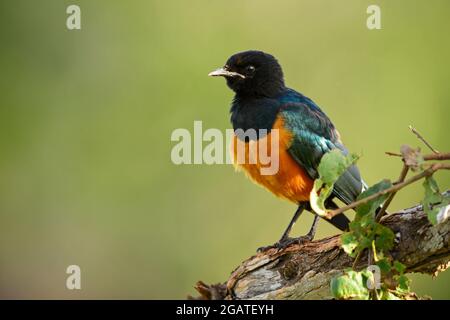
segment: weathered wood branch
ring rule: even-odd
[[[281,251],[274,249],[253,256],[244,262],[234,270],[226,283],[209,286],[201,282],[197,283],[196,289],[201,293],[200,299],[332,299],[329,285],[332,278],[339,275],[347,268],[351,268],[354,261],[340,247],[340,236],[330,237],[301,245],[295,244]],[[396,245],[390,253],[394,258],[407,266],[407,272],[417,272],[435,275],[450,266],[450,218],[435,226],[430,224],[420,205],[384,217],[380,222],[393,230],[396,235]],[[355,267],[359,269],[366,267],[367,258],[363,257]]]

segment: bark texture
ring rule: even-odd
[[[196,288],[200,295],[199,299],[332,299],[329,286],[332,278],[341,274],[344,269],[351,267],[354,261],[340,247],[340,235],[330,237],[301,245],[295,244],[283,250],[278,251],[274,249],[252,256],[236,268],[225,283],[213,285],[207,285],[202,282],[197,283]],[[450,265],[450,218],[435,226],[430,224],[420,205],[384,217],[381,223],[393,230],[396,236],[396,245],[390,253],[394,258],[407,266],[407,272],[417,272],[435,275],[444,270]],[[355,268],[359,269],[367,266],[367,257],[362,257]]]

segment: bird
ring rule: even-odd
[[[233,129],[233,143],[241,142],[246,145],[246,152],[250,152],[249,146],[252,142],[266,138],[277,128],[279,142],[278,153],[279,168],[274,175],[261,175],[261,163],[235,163],[236,167],[244,171],[251,180],[264,187],[277,196],[296,204],[297,208],[287,227],[278,241],[272,245],[259,248],[258,251],[264,251],[272,248],[283,249],[294,243],[305,243],[313,240],[316,232],[319,216],[312,211],[309,201],[314,182],[319,176],[318,167],[323,155],[337,148],[346,156],[349,152],[342,142],[339,133],[329,118],[315,102],[301,93],[285,85],[282,67],[273,55],[257,50],[250,50],[233,54],[226,62],[224,66],[209,73],[211,77],[224,77],[228,86],[235,94],[231,104],[230,112]],[[332,193],[325,203],[325,207],[330,210],[338,208],[334,200],[338,199],[347,204],[354,202],[367,187],[356,165],[351,165],[334,184]],[[314,213],[312,226],[306,235],[298,237],[290,237],[291,229],[304,210]],[[327,221],[342,231],[349,231],[349,220],[342,212]],[[267,131],[266,135],[260,134],[250,138],[239,133],[245,132],[251,128],[258,132],[262,129]],[[232,148],[233,159],[236,159],[236,148]]]

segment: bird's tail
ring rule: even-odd
[[[349,231],[349,226],[350,220],[342,213],[341,213],[328,220],[327,221],[331,223],[334,226],[342,231]],[[375,213],[375,217],[377,217],[380,210],[381,210],[382,206],[382,205],[376,209]],[[388,212],[384,213],[387,214],[388,214]]]
[[[326,220],[334,226],[342,231],[349,231],[349,226],[350,220],[342,213],[335,216],[328,220],[328,219]]]

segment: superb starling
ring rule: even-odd
[[[309,98],[285,85],[282,68],[274,56],[260,51],[251,50],[232,55],[223,67],[210,73],[209,76],[220,76],[225,77],[227,84],[235,93],[231,106],[231,121],[235,133],[233,139],[236,144],[238,138],[248,145],[252,141],[236,133],[240,131],[266,129],[269,136],[271,130],[278,129],[279,149],[279,169],[274,175],[261,175],[261,163],[241,163],[236,165],[245,171],[250,178],[276,195],[294,203],[299,206],[279,242],[259,250],[273,247],[283,248],[292,243],[309,241],[313,240],[319,216],[314,214],[314,222],[307,235],[299,238],[290,238],[289,234],[293,225],[304,210],[312,211],[309,203],[310,193],[313,187],[314,179],[318,178],[318,166],[323,155],[333,149],[338,149],[347,154],[349,153],[341,141],[339,133],[324,112]],[[336,182],[331,196],[326,201],[326,209],[334,209],[338,206],[333,202],[333,198],[337,198],[346,204],[353,202],[366,187],[356,166],[352,165]],[[349,221],[345,215],[340,214],[327,221],[343,231],[348,230]],[[257,135],[256,140],[262,138]]]

